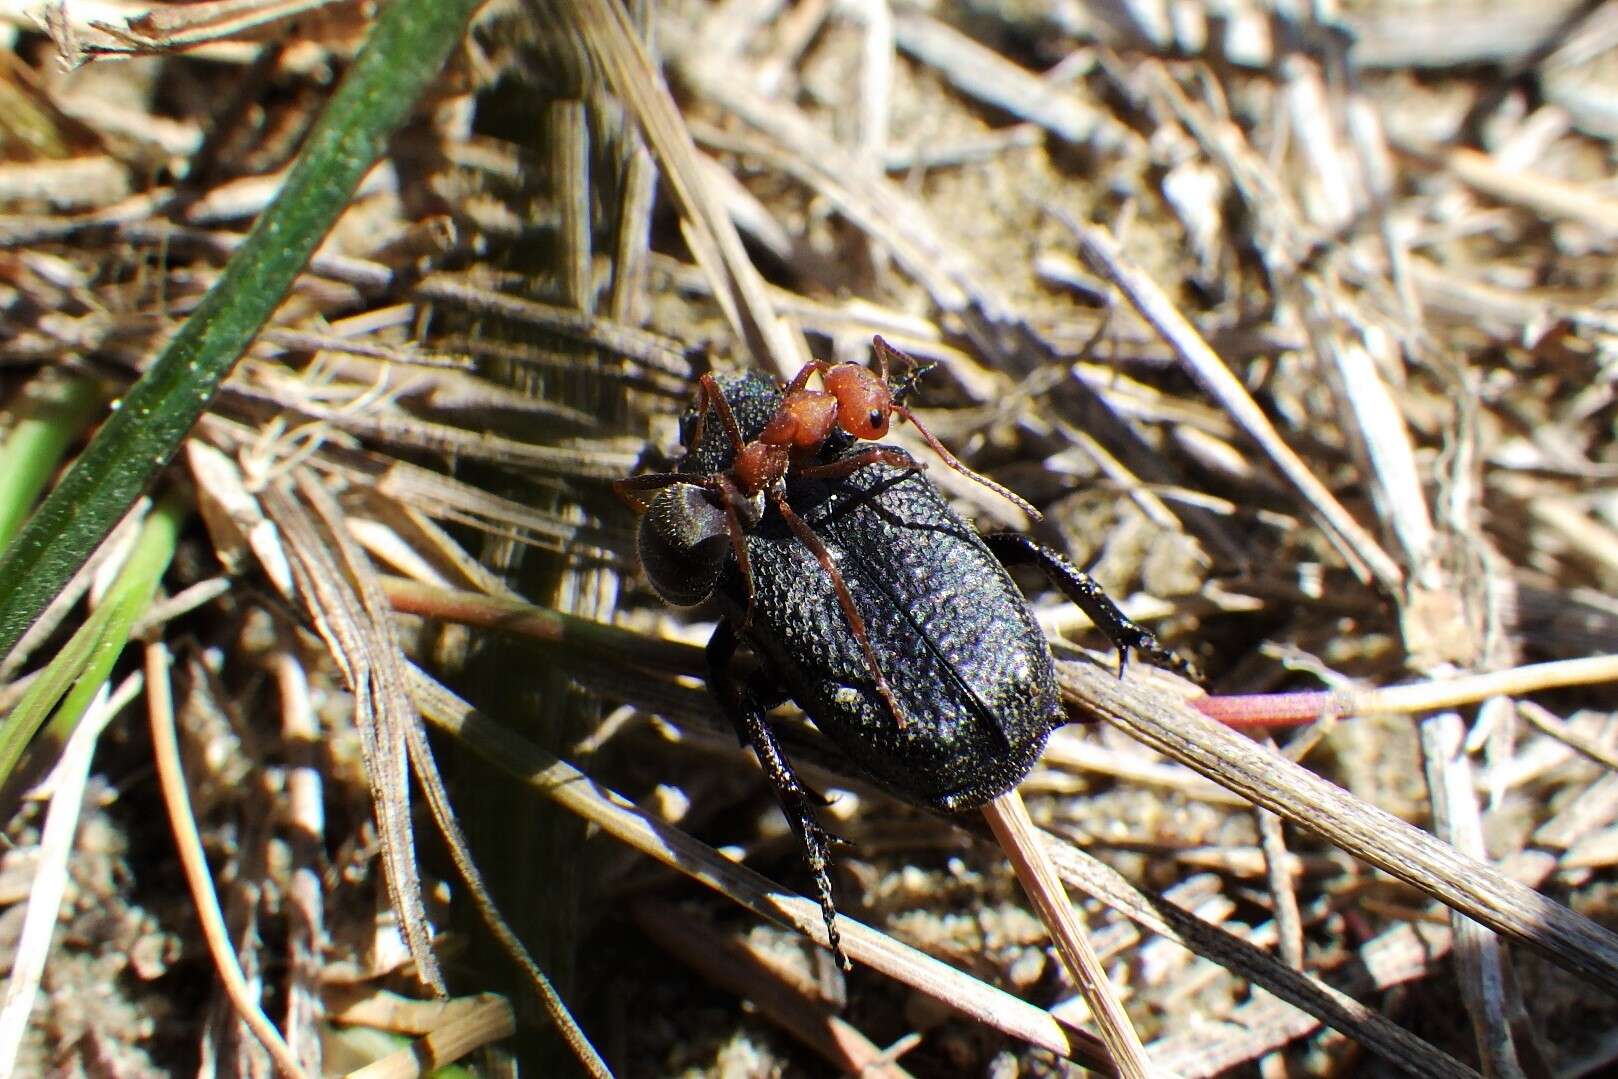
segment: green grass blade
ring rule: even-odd
[[[92,381],[49,371],[29,381],[15,407],[18,417],[0,447],[0,549],[12,538],[52,476],[72,440],[77,437],[91,418],[100,397]]]
[[[277,306],[302,267],[457,42],[477,0],[394,0],[383,7],[367,42],[311,132],[281,191],[262,215],[213,288],[149,370],[135,383],[77,462],[0,558],[0,659],[5,655],[170,459],[235,362]]]
[[[0,788],[5,786],[23,753],[54,707],[50,736],[57,752],[106,680],[129,639],[131,627],[151,603],[162,576],[173,556],[187,509],[182,497],[172,494],[156,502],[141,527],[129,556],[101,603],[33,683],[16,706],[0,723]]]

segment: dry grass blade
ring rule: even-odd
[[[776,315],[761,278],[745,250],[733,224],[698,164],[696,148],[658,70],[653,66],[621,6],[611,0],[577,0],[571,3],[534,4],[541,18],[563,18],[571,24],[616,95],[634,115],[678,202],[687,239],[714,286],[715,296],[741,339],[747,342],[756,356],[767,360],[783,378],[796,373],[806,355],[802,344]]]
[[[325,899],[320,878],[320,859],[326,837],[323,778],[318,760],[319,722],[311,702],[307,671],[290,649],[283,649],[269,659],[281,707],[281,734],[291,747],[291,769],[287,779],[287,817],[294,831],[291,847],[291,878],[287,890],[287,903],[297,912],[289,937],[290,968],[284,1024],[286,1041],[297,1058],[319,1073],[322,1059],[320,1035],[323,1016],[319,991],[319,976],[327,924]]]
[[[265,1014],[242,972],[209,871],[186,786],[175,723],[167,646],[156,643],[146,646],[145,667],[148,707],[156,764],[176,843],[195,907],[218,972],[236,1012],[271,1057],[280,1072],[291,1079],[301,1079],[306,1073],[302,1063]]]
[[[1419,146],[1404,144],[1398,148],[1427,164],[1442,168],[1444,174],[1460,180],[1490,198],[1526,208],[1547,219],[1570,219],[1610,236],[1618,237],[1618,201],[1591,185],[1566,183],[1548,177],[1502,167],[1488,155],[1473,150],[1456,149],[1440,155]]]
[[[499,944],[520,967],[577,1062],[594,1079],[605,1079],[612,1074],[551,983],[501,914],[482,877],[459,825],[419,716],[413,716],[406,730],[411,765],[456,868],[460,874],[481,917]]]
[[[45,826],[41,835],[34,879],[28,891],[28,903],[19,932],[12,964],[0,1002],[0,1074],[12,1074],[41,982],[64,894],[69,883],[68,862],[77,830],[93,753],[105,725],[141,690],[143,677],[133,673],[112,693],[104,688],[68,741],[48,782],[51,794]]]
[[[87,27],[106,36],[110,41],[79,38],[77,45],[87,54],[107,53],[111,54],[144,55],[184,49],[248,35],[257,36],[274,25],[323,8],[349,4],[349,0],[207,0],[196,4],[146,4],[122,26],[103,21],[90,21]]]
[[[1496,934],[1453,910],[1450,918],[1464,1004],[1470,1016],[1484,1074],[1500,1076],[1524,1075],[1507,1016],[1506,959]],[[1473,773],[1463,751],[1463,731],[1459,715],[1449,711],[1421,721],[1421,734],[1429,789],[1432,793],[1435,833],[1464,853],[1480,859],[1486,855]]]
[[[405,726],[412,708],[397,666],[402,662],[389,620],[375,621],[382,608],[374,608],[362,597],[370,588],[351,574],[371,572],[340,523],[340,516],[316,483],[299,483],[299,493],[314,503],[315,515],[294,497],[289,485],[273,484],[262,493],[264,506],[280,533],[297,588],[297,594],[354,693],[356,720],[365,747],[367,781],[371,784],[391,900],[422,982],[446,995],[432,947],[432,931],[423,905],[410,818]]]
[[[1036,838],[1034,826],[1016,789],[984,806],[982,812],[1056,943],[1066,965],[1100,1029],[1115,1068],[1128,1079],[1144,1079],[1160,1072],[1154,1071],[1138,1036],[1089,940],[1083,920],[1067,896],[1056,871]]]
[[[966,35],[929,16],[909,12],[895,20],[896,38],[900,47],[937,70],[966,94],[1038,125],[1070,143],[1081,144],[1093,136],[1097,128],[1112,123],[1111,119],[1060,85],[1054,85],[1018,67]]]
[[[1279,816],[1259,809],[1257,815],[1266,869],[1279,937],[1278,951],[1280,959],[1288,966],[1302,971],[1305,963],[1303,925],[1290,868],[1291,860],[1288,854],[1283,826]]]
[[[750,140],[734,146],[740,152],[764,155],[785,172],[827,200],[838,212],[883,246],[926,289],[933,302],[946,312],[958,313],[968,309],[999,311],[1005,306],[985,282],[967,253],[953,243],[947,231],[933,224],[923,206],[886,178],[861,167],[857,160],[789,104],[754,92],[700,49],[685,49],[681,69],[684,80],[726,114],[738,116],[770,139],[769,143]]]
[[[1055,836],[1042,836],[1048,854],[1069,886],[1085,892],[1149,930],[1248,979],[1277,996],[1264,1005],[1272,1020],[1266,1027],[1278,1035],[1254,1047],[1249,1040],[1238,1039],[1226,1054],[1207,1055],[1208,1038],[1200,1032],[1176,1048],[1173,1036],[1153,1042],[1153,1051],[1188,1072],[1192,1063],[1206,1064],[1210,1072],[1255,1058],[1313,1030],[1322,1022],[1350,1035],[1387,1061],[1415,1075],[1467,1079],[1474,1079],[1478,1073],[1454,1060],[1342,990],[1291,968],[1256,945],[1206,921],[1171,900],[1144,895],[1107,864]],[[1390,976],[1362,989],[1381,989],[1403,979]]]
[[[1476,861],[1380,809],[1357,800],[1343,790],[1205,717],[1189,705],[1158,694],[1149,694],[1098,669],[1071,663],[1061,666],[1062,686],[1070,701],[1087,714],[1098,716],[1158,750],[1453,908],[1538,951],[1554,963],[1614,992],[1618,992],[1618,937],[1591,920],[1504,876],[1497,868]]]
[[[348,1073],[348,1079],[411,1079],[430,1074],[453,1063],[484,1045],[509,1037],[516,1029],[515,1015],[506,999],[491,994],[469,999],[444,1002],[441,1023],[413,1043],[366,1066]]]
[[[909,1073],[892,1061],[892,1053],[870,1042],[856,1027],[838,1015],[832,1005],[797,988],[745,947],[681,912],[671,904],[643,901],[635,907],[636,922],[651,939],[703,973],[709,980],[737,994],[818,1053],[841,1072],[861,1075],[870,1079],[908,1079]]]
[[[765,879],[676,830],[662,824],[567,765],[483,717],[423,672],[413,671],[413,691],[424,716],[436,727],[453,735],[484,758],[638,850],[723,893],[760,916],[787,925],[825,946],[825,928],[816,903],[785,893]],[[845,950],[855,960],[930,995],[946,1005],[1010,1035],[1076,1059],[1105,1060],[1102,1055],[1078,1057],[1085,1047],[1076,1045],[1049,1014],[846,917],[839,924]]]
[[[1302,497],[1350,565],[1362,565],[1382,587],[1396,592],[1404,576],[1401,569],[1286,443],[1246,389],[1162,290],[1127,258],[1118,242],[1104,228],[1073,222],[1072,227],[1085,259],[1112,282],[1170,347],[1206,392],[1223,406]]]

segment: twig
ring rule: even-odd
[[[1293,724],[1333,716],[1419,713],[1476,704],[1492,697],[1517,697],[1552,689],[1618,681],[1618,655],[1604,655],[1521,666],[1505,670],[1381,689],[1252,695],[1229,695],[1198,697],[1192,704],[1198,711],[1227,725],[1237,727]]]
[[[431,1074],[482,1046],[511,1036],[516,1030],[515,1017],[510,1005],[504,998],[493,994],[485,994],[466,1000],[447,1001],[444,1005],[445,1021],[434,1030],[402,1048],[368,1065],[348,1073],[347,1079],[412,1079]]]
[[[155,764],[182,866],[205,939],[226,994],[235,1010],[284,1075],[301,1079],[306,1074],[299,1060],[265,1014],[243,976],[212,881],[186,788],[175,725],[169,678],[169,657],[166,644],[156,642],[146,645],[145,660],[148,706]]]
[[[111,695],[104,686],[85,717],[70,736],[47,783],[52,793],[39,845],[39,855],[10,972],[0,1002],[0,1075],[11,1075],[35,1003],[68,880],[67,863],[72,852],[95,745],[106,725],[140,690],[143,678],[138,672],[128,676]]]
[[[1403,577],[1400,569],[1279,435],[1247,390],[1155,282],[1127,259],[1117,241],[1103,228],[1068,220],[1086,261],[1109,279],[1176,353],[1188,372],[1234,419],[1267,456],[1309,506],[1350,565],[1363,565],[1383,588],[1395,593]]]
[[[1074,704],[1187,765],[1455,909],[1535,949],[1560,966],[1618,994],[1618,937],[1589,919],[1506,877],[1498,869],[1470,858],[1381,809],[1362,802],[1310,772],[1260,747],[1188,706],[1161,695],[1150,695],[1106,672],[1078,663],[1059,664],[1062,688]]]
[[[1045,856],[1020,795],[1014,789],[982,807],[983,814],[1057,945],[1062,959],[1096,1021],[1114,1066],[1125,1079],[1148,1079],[1155,1073],[1138,1036],[1087,936],[1086,929],[1049,858]]]

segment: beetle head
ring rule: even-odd
[[[714,591],[726,560],[731,544],[729,524],[724,510],[715,504],[703,488],[691,484],[677,483],[658,491],[639,522],[638,549],[644,571],[653,588],[669,605],[691,607],[704,601]]]

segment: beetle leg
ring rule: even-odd
[[[786,817],[805,850],[807,864],[813,877],[832,955],[843,971],[852,967],[841,949],[829,873],[832,838],[815,818],[812,808],[813,792],[803,784],[788,761],[754,694],[738,687],[729,669],[737,646],[737,632],[728,621],[721,621],[706,647],[709,687],[744,742],[752,747]]]
[[[1153,634],[1126,616],[1106,594],[1098,583],[1057,552],[1020,533],[1002,532],[982,536],[986,545],[1005,564],[1037,564],[1057,588],[1080,608],[1110,640],[1119,651],[1119,676],[1123,676],[1130,650],[1136,652],[1153,664],[1199,681],[1201,675],[1191,663],[1161,645]]]
[[[863,653],[879,694],[888,706],[898,727],[902,729],[907,725],[907,721],[879,665],[864,622],[854,603],[845,581],[826,547],[808,526],[787,503],[778,486],[772,492],[772,499],[776,507],[796,536],[815,556],[831,580],[840,605],[852,632]]]
[[[755,670],[748,678],[742,692],[745,697],[751,697],[751,701],[762,712],[767,712],[790,699],[790,694],[779,682],[762,670]],[[823,808],[831,805],[835,801],[799,778],[799,784],[805,795],[815,806]],[[843,840],[831,833],[827,833],[832,847],[845,845]]]

